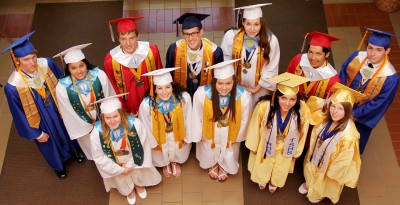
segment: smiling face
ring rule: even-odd
[[[129,54],[133,54],[136,50],[138,46],[139,34],[137,34],[133,31],[128,32],[120,33],[119,34],[119,42],[122,47],[123,51]]]
[[[116,129],[119,126],[121,122],[121,116],[118,110],[116,110],[110,113],[104,114],[104,119],[107,126],[112,129]]]
[[[342,104],[341,103],[337,103],[335,104],[331,104],[330,109],[330,113],[331,117],[334,122],[337,122],[344,118],[345,114],[345,110]]]
[[[309,50],[308,48],[307,56],[310,63],[313,68],[318,68],[322,66],[326,61],[326,59],[329,56],[330,52],[326,53],[323,52],[323,47],[321,46],[316,46],[310,45]]]
[[[197,50],[200,48],[201,44],[201,39],[203,35],[203,29],[199,29],[198,27],[194,27],[194,28],[187,29],[183,29],[182,31],[182,35],[184,38],[188,46],[191,50]]]
[[[278,97],[280,109],[282,113],[286,113],[296,104],[297,100],[297,96],[295,96],[283,95]]]
[[[71,63],[70,63],[67,65],[70,73],[73,78],[77,80],[82,80],[87,74],[88,73],[86,64],[82,61],[77,61],[79,62]]]
[[[157,94],[157,98],[158,97],[162,100],[166,101],[167,100],[171,97],[173,92],[173,88],[171,83],[168,84],[160,86],[158,85],[156,85],[155,93]]]
[[[17,58],[17,60],[16,64],[19,65],[22,71],[28,74],[32,74],[35,70],[36,72],[37,64],[37,54],[29,54],[29,55],[19,58]]]
[[[367,57],[370,63],[371,62],[373,64],[378,64],[382,62],[387,54],[388,55],[390,51],[390,48],[387,48],[385,51],[385,48],[380,46],[376,46],[370,43],[369,43],[367,47]]]
[[[256,37],[259,33],[261,29],[261,20],[259,19],[244,19],[242,23],[246,34],[250,37]]]
[[[223,96],[225,96],[229,94],[232,91],[234,83],[233,76],[228,77],[230,78],[224,79],[217,79],[216,84],[216,88],[217,92]]]

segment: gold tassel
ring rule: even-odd
[[[149,76],[150,86],[150,91],[149,95],[152,97],[154,97],[154,93],[153,88],[154,87],[153,82],[153,76]]]
[[[179,144],[179,148],[180,150],[183,146],[182,141],[180,141]]]
[[[109,22],[109,28],[111,36],[112,42],[115,42],[115,39],[113,30],[111,25]]]
[[[226,145],[226,148],[230,148],[230,145],[229,140]]]
[[[215,147],[215,142],[213,138],[212,140],[211,149],[214,149]]]
[[[365,39],[368,32],[368,29],[367,29],[362,39],[357,48],[357,52],[358,51],[360,50],[363,43]]]

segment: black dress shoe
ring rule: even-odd
[[[86,161],[86,159],[85,155],[81,152],[75,152],[74,154],[74,158],[76,159],[78,163],[82,163]]]
[[[56,173],[56,174],[60,180],[63,180],[67,178],[67,170],[65,169],[60,170],[55,171]]]

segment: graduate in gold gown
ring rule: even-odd
[[[355,103],[363,99],[366,96],[339,83],[336,83],[330,91],[334,91],[327,106],[327,112],[324,113],[324,117],[321,123],[315,125],[311,135],[310,146],[304,162],[304,172],[305,182],[299,188],[299,192],[303,194],[307,194],[309,201],[313,203],[318,203],[326,197],[330,199],[333,203],[337,203],[344,186],[355,188],[357,184],[360,172],[361,164],[359,149],[359,143],[360,135],[356,128],[352,118],[352,108]]]
[[[309,125],[309,110],[305,102],[300,99],[299,85],[308,81],[307,78],[288,73],[285,73],[269,79],[277,84],[277,89],[272,96],[267,96],[257,104],[251,118],[247,132],[246,147],[251,151],[249,156],[248,169],[251,174],[251,180],[259,185],[260,190],[265,189],[267,183],[269,183],[269,191],[272,193],[276,191],[277,187],[284,187],[288,174],[293,172],[294,165],[296,159],[302,154]]]

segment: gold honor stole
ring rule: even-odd
[[[306,95],[308,99],[311,96],[315,96],[317,97],[324,98],[326,93],[327,93],[327,89],[330,79],[329,77],[328,79],[324,79],[319,81],[310,82],[308,86],[305,82],[303,85],[303,89],[302,91],[303,95]],[[303,71],[300,66],[300,62],[296,67],[296,74],[300,76],[305,77]],[[314,92],[312,93],[310,92],[314,90]]]
[[[368,96],[369,97],[364,100],[359,102],[358,104],[361,105],[375,98],[380,92],[386,79],[386,76],[378,77],[377,78],[378,75],[386,64],[388,60],[387,61],[387,56],[386,56],[383,63],[382,64],[376,73],[372,77],[368,83],[366,88],[362,93]],[[355,57],[348,65],[346,71],[347,76],[346,83],[347,81],[346,86],[350,87],[354,79],[363,65],[367,59],[366,57],[361,63],[358,57]]]
[[[174,71],[174,81],[178,83],[185,88],[187,88],[186,82],[187,78],[187,45],[186,41],[183,40],[176,48],[175,63],[175,67],[180,67],[183,69],[178,69]],[[213,56],[212,42],[205,38],[202,38],[203,46],[204,46],[202,64],[201,76],[200,81],[200,85],[203,85],[210,84],[212,79],[212,72],[204,72],[204,68],[213,65],[214,61]],[[205,63],[208,62],[208,64]]]
[[[214,133],[215,123],[213,120],[213,113],[212,102],[206,94],[205,98],[204,105],[203,111],[204,109],[203,118],[203,127],[202,125],[203,136],[208,140],[212,140],[211,149],[215,148]],[[235,102],[235,121],[231,118],[231,113],[229,113],[228,132],[228,139],[226,147],[229,148],[229,147],[231,143],[235,143],[240,129],[240,123],[242,118],[241,105],[241,98],[238,98]]]
[[[112,59],[112,64],[114,76],[119,93],[125,93],[126,91],[126,86],[123,72],[122,65],[119,63],[113,58]],[[150,47],[147,57],[146,56],[145,61],[146,67],[148,72],[155,70],[156,70],[156,64],[153,53],[152,49]],[[135,68],[128,68],[133,74],[133,75],[137,77],[136,74],[137,74],[135,70],[131,70]],[[143,70],[142,69],[142,65],[144,64],[140,64],[137,69],[139,71]],[[126,100],[126,95],[124,95],[122,99]],[[140,77],[141,73],[140,72],[138,79],[140,79]]]
[[[182,104],[180,101],[171,112],[170,112],[172,120],[174,138],[175,142],[179,143],[179,148],[182,148],[182,141],[184,141],[186,137],[186,133],[184,119]],[[162,144],[166,144],[166,135],[164,118],[162,113],[158,112],[155,108],[151,108],[152,112],[152,129],[153,135],[157,141],[158,145],[157,149],[161,151],[162,151]],[[175,99],[174,97],[174,101],[175,103]]]
[[[241,59],[242,57],[242,52],[244,40],[244,34],[245,34],[244,30],[239,29],[235,37],[234,38],[234,43],[232,51],[232,59]],[[258,45],[257,52],[257,61],[256,70],[255,85],[257,85],[261,75],[262,66],[265,64],[265,60],[263,56],[264,51],[262,49],[260,52],[260,48]],[[238,81],[241,86],[242,84],[241,80],[242,68],[242,61],[238,61],[234,63],[234,67],[236,72],[236,76],[238,77]]]
[[[16,87],[17,90],[20,98],[25,115],[30,126],[30,127],[38,129],[40,124],[41,118],[34,100],[33,97],[34,96],[33,92],[30,87]],[[47,71],[45,75],[42,70],[39,66],[38,68],[43,75],[44,78],[48,88],[58,109],[58,103],[56,98],[54,97],[56,96],[55,89],[58,82],[58,80],[54,74],[48,66]],[[21,79],[25,77],[21,75]]]

